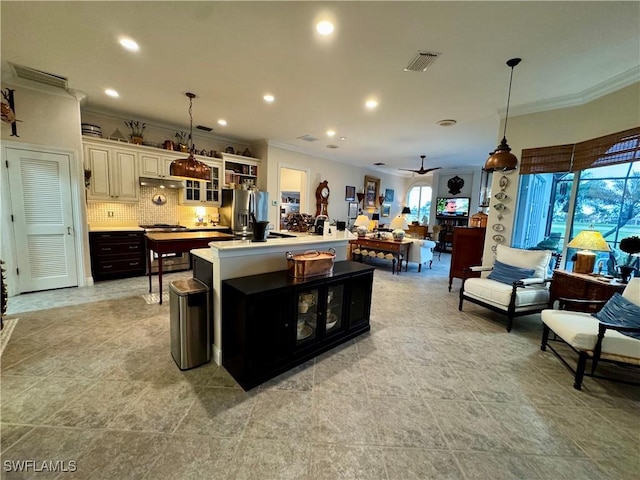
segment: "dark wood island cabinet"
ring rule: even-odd
[[[349,261],[335,262],[333,274],[303,279],[290,277],[287,270],[226,280],[222,281],[222,346],[222,364],[246,391],[334,347],[370,330],[369,321],[374,267]]]

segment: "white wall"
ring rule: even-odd
[[[514,153],[520,160],[522,149],[573,143],[579,142],[640,126],[640,83],[636,83],[581,106],[553,110],[509,118],[507,136],[508,142]],[[515,216],[516,207],[515,200],[518,196],[519,172],[515,170],[506,174],[509,184],[505,191],[510,199],[504,202],[509,209],[502,220],[498,222],[496,209],[490,208],[483,260],[483,264],[488,265],[493,264],[494,256],[490,248],[496,243],[492,241],[492,224],[502,223],[507,229],[502,233],[510,242]],[[500,190],[498,183],[502,175],[500,172],[495,172],[492,181],[492,196]],[[492,197],[491,206],[496,202]],[[499,132],[504,128],[502,122]]]
[[[71,157],[71,185],[83,186],[82,145],[80,119],[80,102],[75,96],[64,90],[24,81],[17,81],[16,83],[4,82],[1,87],[15,89],[14,98],[16,118],[20,120],[17,124],[18,137],[11,135],[11,125],[1,122],[1,137],[4,148],[15,142],[28,148],[41,147],[55,151],[69,152]],[[5,168],[2,168],[0,176],[2,188],[2,205],[0,221],[1,235],[0,256],[7,260],[7,270],[15,269],[15,265],[8,264],[16,254],[13,245],[13,233],[10,218],[8,188]],[[80,286],[90,281],[90,269],[86,209],[84,201],[74,205],[74,217],[76,221],[76,241],[82,245],[83,270],[78,271]]]
[[[386,188],[394,189],[394,200],[391,204],[391,218],[399,214],[404,204],[409,178],[387,174],[371,169],[365,169],[282,148],[274,145],[269,145],[267,150],[266,163],[263,156],[263,169],[267,167],[267,180],[266,191],[278,193],[278,179],[281,166],[309,170],[308,191],[306,196],[307,206],[306,213],[315,214],[316,203],[315,192],[319,183],[327,179],[330,190],[328,209],[330,220],[347,220],[348,203],[345,199],[346,186],[355,186],[356,190],[364,188],[364,176],[369,175],[380,179],[380,189],[383,195]],[[279,224],[278,206],[270,206],[269,221],[275,225]]]

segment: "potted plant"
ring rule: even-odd
[[[132,143],[137,144],[142,144],[143,140],[143,133],[146,127],[146,123],[141,122],[132,120],[124,122],[131,131],[130,136]]]
[[[177,141],[178,150],[182,152],[188,152],[189,150],[187,142],[188,140],[188,134],[185,132],[176,132],[175,137]]]
[[[619,247],[622,251],[628,254],[625,264],[618,266],[623,283],[627,283],[630,279],[631,275],[636,268],[633,264],[636,260],[632,257],[636,254],[640,253],[640,236],[630,236],[621,240]]]

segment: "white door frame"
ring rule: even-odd
[[[311,169],[297,165],[278,162],[278,176],[277,183],[278,189],[277,193],[278,197],[277,199],[278,203],[278,229],[280,224],[280,197],[282,192],[281,181],[282,169],[296,170],[305,172],[306,180],[306,185],[301,185],[300,212],[303,212],[303,205],[306,209],[309,205],[309,187],[310,183]]]
[[[70,172],[72,213],[75,247],[76,267],[78,279],[78,286],[84,286],[92,284],[92,278],[85,276],[85,266],[89,256],[84,253],[88,251],[88,229],[86,219],[86,212],[84,180],[84,170],[80,155],[77,151],[55,147],[3,140],[0,152],[2,163],[0,170],[0,232],[0,256],[5,262],[8,293],[9,297],[20,294],[18,287],[19,283],[16,273],[16,267],[18,263],[13,222],[11,220],[11,201],[8,185],[8,172],[6,167],[7,155],[7,150],[11,149],[68,155],[70,159]]]

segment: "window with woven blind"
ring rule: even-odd
[[[576,144],[573,161],[572,171],[577,171],[640,160],[640,127],[604,136]]]
[[[571,171],[571,165],[574,147],[572,144],[526,149],[522,150],[521,161],[520,174],[531,174],[550,173],[567,172]]]

